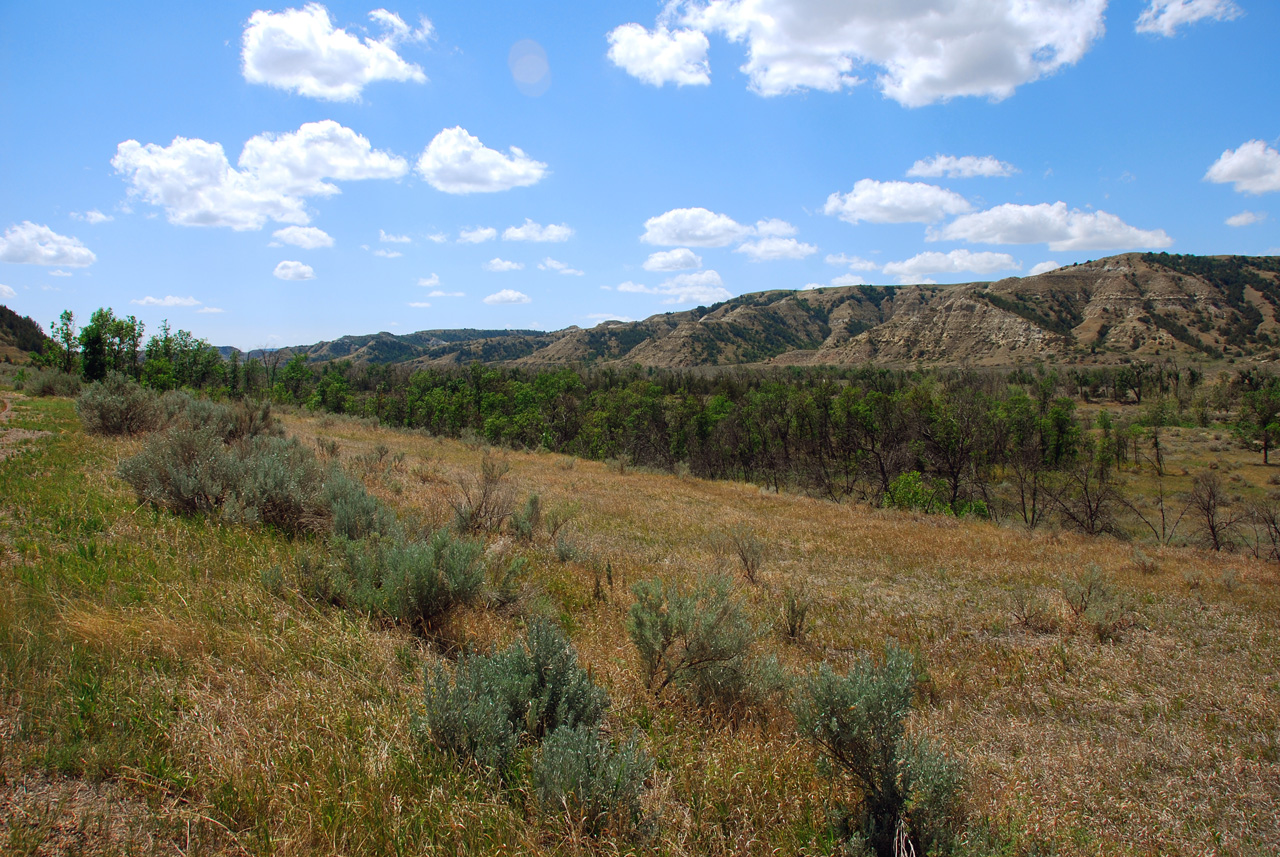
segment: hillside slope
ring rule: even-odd
[[[857,286],[749,293],[712,306],[659,314],[637,322],[607,321],[589,329],[574,327],[552,332],[517,330],[434,330],[399,336],[383,332],[288,349],[314,360],[344,359],[359,363],[410,363],[414,365],[455,365],[478,361],[538,367],[618,363],[658,368],[686,368],[768,363],[778,365],[850,365],[871,361],[891,365],[1003,365],[1036,360],[1101,363],[1169,356],[1185,359],[1249,358],[1268,361],[1280,355],[1280,257],[1187,256],[1131,253],[1092,261],[1029,277],[949,285]]]
[[[20,316],[8,307],[0,305],[0,360],[7,356],[11,362],[25,362],[31,352],[41,352],[44,343],[48,338],[39,324],[29,317]]]

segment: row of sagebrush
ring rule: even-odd
[[[181,515],[203,515],[221,522],[268,525],[288,535],[313,534],[331,538],[328,548],[303,566],[301,584],[311,596],[338,605],[422,627],[454,605],[477,600],[484,580],[483,544],[448,533],[414,533],[335,462],[321,462],[310,448],[285,436],[268,403],[217,403],[174,391],[160,395],[122,375],[113,374],[103,382],[88,386],[75,403],[86,430],[98,435],[145,435],[143,450],[119,463],[118,474],[133,488],[138,500]]]
[[[323,533],[332,536],[329,550],[303,564],[302,581],[311,595],[346,608],[423,627],[457,606],[482,597],[488,577],[483,542],[448,530],[416,537],[335,464],[322,465],[310,449],[283,436],[267,405],[219,404],[176,393],[158,395],[119,375],[87,388],[76,404],[86,428],[98,434],[148,434],[143,450],[120,464],[120,473],[142,500],[180,514],[204,514],[225,521],[268,524],[290,534]],[[853,797],[834,814],[841,841],[853,852],[889,854],[906,842],[923,854],[950,851],[958,826],[959,768],[927,741],[907,737],[905,727],[922,677],[911,654],[890,646],[882,659],[862,658],[843,676],[824,665],[809,679],[789,681],[775,660],[755,654],[762,630],[752,625],[728,578],[710,575],[689,586],[659,579],[636,583],[627,625],[649,688],[658,698],[675,691],[694,706],[732,716],[780,703],[793,712],[798,730],[825,754]],[[490,653],[465,655],[452,667],[430,670],[418,730],[424,739],[506,785],[530,784],[541,812],[562,816],[587,833],[632,831],[641,818],[641,796],[654,767],[637,738],[614,742],[604,727],[609,695],[592,680],[557,626],[533,620],[524,641]],[[460,531],[482,529],[485,491],[465,493],[455,521]],[[514,531],[538,525],[535,500],[518,514]],[[478,478],[490,488],[503,476],[491,464]],[[502,590],[519,571],[518,561],[496,576]]]
[[[788,683],[775,663],[770,671],[752,654],[759,632],[751,626],[727,579],[709,576],[687,587],[660,580],[637,583],[627,625],[652,692],[659,698],[674,687],[691,702],[706,707],[762,705],[761,691],[785,700],[799,733],[819,749],[846,797],[831,808],[839,846],[847,853],[880,855],[953,853],[962,827],[960,766],[924,737],[907,735],[907,720],[926,678],[913,654],[890,644],[880,659],[864,655],[843,674],[824,664],[806,678]],[[529,625],[526,638],[504,649],[462,656],[453,667],[439,666],[428,670],[423,710],[415,725],[424,739],[481,772],[514,799],[531,792],[540,811],[562,817],[583,833],[630,832],[642,821],[642,796],[654,766],[637,737],[614,741],[605,727],[609,695],[596,685],[557,626],[537,620]]]

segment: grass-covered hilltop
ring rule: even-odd
[[[50,330],[6,314],[0,380],[0,851],[6,854],[456,854],[1263,855],[1280,849],[1280,465],[1270,462],[1280,431],[1280,379],[1272,370],[1279,292],[1272,260],[1131,255],[1015,281],[917,295],[860,288],[747,296],[684,318],[556,334],[428,331],[373,358],[365,346],[227,355],[186,331],[154,333],[103,308],[82,325],[68,312]],[[915,325],[939,325],[929,347],[986,340],[947,335],[999,313],[1000,348],[939,358],[903,344]],[[722,360],[643,359],[670,345],[695,355],[703,330]],[[591,341],[600,352],[547,361],[546,350]],[[886,317],[855,332],[853,316],[871,305]]]

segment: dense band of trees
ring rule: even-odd
[[[1212,399],[1231,392],[1204,389],[1201,372],[1171,364],[1049,372],[905,372],[872,367],[704,374],[609,368],[531,372],[475,364],[452,372],[332,363],[313,369],[297,356],[282,369],[273,394],[280,400],[334,413],[376,417],[384,423],[509,446],[537,448],[708,477],[748,480],[776,487],[795,487],[837,500],[852,498],[928,509],[1014,516],[1035,527],[1052,508],[1082,530],[1096,532],[1108,528],[1115,466],[1159,453],[1159,428],[1181,419],[1206,420],[1228,403]],[[1081,420],[1074,397],[1144,402],[1139,420]],[[1244,375],[1242,383],[1275,390],[1274,384]]]
[[[1239,370],[1230,382],[1206,386],[1202,370],[1169,362],[1045,371],[905,371],[872,367],[702,373],[607,367],[529,371],[487,365],[415,370],[402,365],[309,364],[303,354],[284,362],[279,352],[242,362],[238,353],[225,360],[209,343],[165,325],[144,344],[142,324],[132,317],[119,319],[109,309],[96,311],[78,331],[70,312],[58,319],[42,361],[94,380],[119,371],[158,391],[186,387],[232,398],[264,398],[332,413],[376,418],[384,424],[513,447],[536,448],[633,465],[805,490],[834,500],[853,499],[925,509],[1016,518],[1035,527],[1051,512],[1087,533],[1106,530],[1118,498],[1114,486],[1115,466],[1144,459],[1163,467],[1160,428],[1183,420],[1208,425],[1211,415],[1231,411],[1238,433],[1259,447],[1265,462],[1280,439],[1280,380],[1255,368]],[[1076,402],[1097,400],[1140,404],[1138,417],[1081,419]]]

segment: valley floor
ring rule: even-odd
[[[632,583],[655,577],[685,579],[718,570],[734,575],[767,651],[790,673],[803,674],[824,660],[839,668],[891,641],[917,652],[931,679],[910,726],[965,762],[969,853],[1094,855],[1261,854],[1280,851],[1280,573],[1248,555],[1126,542],[764,492],[756,486],[634,471],[545,453],[504,452],[516,498],[538,492],[544,508],[570,517],[559,541],[490,536],[490,557],[525,556],[530,571],[515,605],[458,610],[429,636],[318,603],[299,586],[297,571],[323,544],[139,507],[114,468],[142,442],[86,436],[68,400],[13,398],[9,428],[28,433],[0,467],[0,839],[7,853],[496,854],[510,852],[716,854],[831,853],[827,806],[848,793],[825,776],[814,749],[797,736],[786,706],[773,701],[730,721],[647,689],[625,626]],[[656,762],[639,831],[594,841],[564,821],[533,813],[530,795],[499,790],[480,773],[423,745],[410,724],[423,696],[423,668],[466,650],[507,644],[535,614],[557,618],[612,703],[607,729],[616,736],[636,734]],[[425,529],[448,525],[457,483],[480,465],[481,448],[333,417],[289,415],[288,432],[337,456],[376,496]],[[723,533],[745,526],[767,546],[758,580],[749,584],[723,546]],[[1111,594],[1105,619],[1075,616],[1064,594],[1093,571]],[[787,592],[812,602],[804,639],[794,643],[778,631]],[[1190,431],[1172,445],[1167,466],[1175,475],[1212,457]]]

